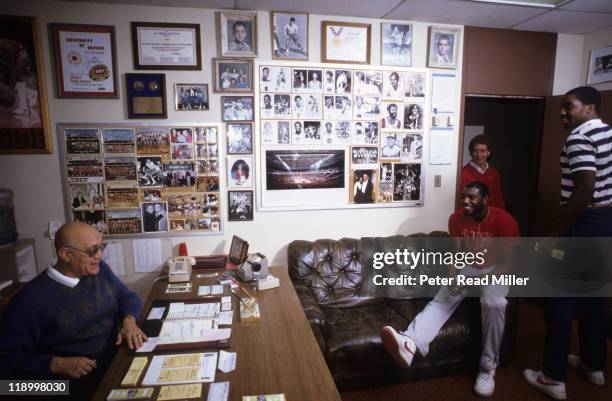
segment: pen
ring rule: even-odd
[[[234,278],[230,276],[229,279],[238,286],[241,290],[245,292],[249,297],[254,298],[254,296],[250,293]],[[231,290],[231,287],[230,288]]]
[[[238,298],[241,303],[248,309],[253,313],[255,313],[255,310],[250,306],[230,287],[230,290],[231,294]]]

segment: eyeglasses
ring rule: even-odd
[[[76,250],[81,252],[91,258],[95,257],[98,253],[99,252],[103,252],[107,245],[106,243],[101,243],[103,244],[97,245],[87,250],[85,250],[75,247],[69,245],[65,245],[64,247]]]

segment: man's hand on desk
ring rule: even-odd
[[[148,337],[144,334],[138,326],[137,326],[135,318],[132,316],[126,316],[123,320],[120,330],[117,336],[116,346],[119,346],[123,341],[127,342],[129,349],[136,349],[141,348],[144,342],[148,341]]]
[[[53,357],[50,366],[50,372],[59,376],[71,379],[81,379],[94,370],[97,366],[95,361],[84,357]]]

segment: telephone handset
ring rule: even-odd
[[[184,256],[179,257],[173,257],[168,259],[166,263],[168,267],[168,281],[172,283],[177,282],[182,282],[189,281],[192,271],[192,266],[195,265],[196,261],[194,257]]]

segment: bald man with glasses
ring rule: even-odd
[[[22,288],[10,303],[0,329],[0,379],[70,379],[70,391],[72,399],[88,399],[98,385],[118,346],[125,343],[130,349],[140,348],[147,338],[136,323],[142,308],[142,301],[122,283],[101,259],[105,245],[99,232],[93,227],[83,223],[71,222],[61,227],[56,234],[55,242],[58,258],[57,264],[49,268]]]

